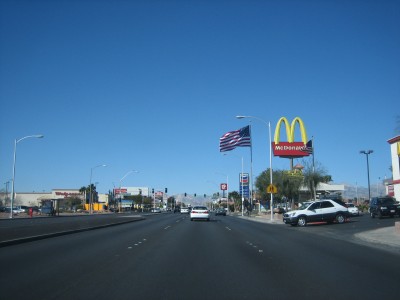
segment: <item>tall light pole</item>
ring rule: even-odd
[[[236,155],[234,156],[241,158],[241,168],[240,181],[242,193],[241,192],[242,196],[241,198],[242,202],[242,215],[243,217],[244,203],[244,197],[243,180],[243,156],[240,157]],[[229,184],[228,186],[228,198],[229,196]],[[225,153],[222,155],[226,156],[229,154]],[[227,182],[228,181],[228,177],[226,174],[227,178]],[[234,155],[233,153],[232,155]],[[227,183],[228,185],[228,182]]]
[[[135,170],[131,170],[129,171],[120,179],[119,192],[119,212],[121,212],[122,198],[121,190],[122,188],[122,183],[123,179],[124,179],[129,175],[132,173],[137,173],[139,172]]]
[[[377,197],[379,197],[379,187],[380,177],[378,177],[377,184],[377,189],[376,187],[377,193]]]
[[[252,118],[258,120],[262,122],[266,125],[268,126],[269,136],[269,155],[270,175],[270,182],[271,186],[273,184],[273,180],[272,163],[272,152],[271,133],[271,125],[269,121],[267,124],[267,122],[260,118],[253,116],[243,116],[240,115],[235,117],[239,119],[248,118]],[[270,195],[271,199],[271,220],[273,220],[273,194],[271,191]],[[260,204],[260,212],[261,210],[261,202]]]
[[[92,202],[93,202],[92,197],[92,179],[93,169],[100,167],[105,167],[108,165],[102,164],[100,165],[98,165],[91,168],[90,180],[90,184],[89,186],[90,190],[89,199],[89,213],[91,214],[93,213]]]
[[[368,200],[371,200],[370,183],[369,166],[369,156],[372,152],[373,154],[373,150],[363,150],[359,152],[361,153],[359,154],[364,154],[366,155],[367,165],[368,184],[368,188],[369,198]]]
[[[11,194],[11,198],[10,209],[11,207],[10,214],[10,218],[13,218],[13,205],[15,194],[14,190],[15,180],[16,161],[16,158],[17,144],[21,141],[28,138],[42,138],[45,136],[41,135],[28,135],[30,136],[26,136],[19,139],[15,139],[14,147],[13,166],[12,188]]]
[[[8,199],[9,201],[8,193],[9,189],[9,185],[12,180],[13,179],[9,179],[8,181],[4,183],[6,187],[5,190],[4,206],[8,206],[6,205],[7,201]]]

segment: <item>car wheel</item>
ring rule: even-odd
[[[193,221],[193,218],[191,218],[191,221]]]
[[[298,226],[302,227],[306,226],[307,222],[306,217],[302,216],[298,218],[298,222],[297,223]]]
[[[383,218],[381,217],[383,217],[381,212],[379,210],[378,212],[378,218],[381,219]]]
[[[343,214],[338,214],[336,217],[336,222],[340,224],[344,223],[345,222],[345,218]]]

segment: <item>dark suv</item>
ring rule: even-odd
[[[394,217],[394,215],[399,215],[400,217],[400,204],[396,203],[395,199],[391,197],[387,196],[385,197],[375,197],[371,199],[370,204],[369,213],[370,211],[370,215],[373,219],[376,215],[380,218],[384,217],[382,216],[387,216]]]

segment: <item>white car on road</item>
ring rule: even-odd
[[[289,224],[293,226],[306,226],[307,223],[318,222],[326,222],[331,223],[335,222],[340,224],[345,222],[349,214],[348,208],[347,208],[345,203],[329,199],[324,199],[299,207],[298,210],[288,212],[284,214],[283,218],[284,224]]]
[[[348,210],[350,215],[357,216],[359,216],[359,209],[352,203],[346,203]]]
[[[196,219],[201,219],[209,221],[210,220],[210,216],[208,208],[204,206],[194,206],[191,211],[190,213],[190,217],[191,221],[195,220]]]
[[[189,209],[186,207],[182,207],[180,210],[181,214],[188,214],[189,213]]]

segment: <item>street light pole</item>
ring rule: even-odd
[[[271,132],[271,126],[270,122],[268,123],[269,129],[269,140],[270,158],[270,184],[272,187],[273,181],[272,162],[272,149]],[[271,201],[271,220],[273,220],[274,219],[273,214],[273,197],[272,188],[271,191],[270,195]]]
[[[15,180],[16,161],[16,158],[17,144],[21,141],[28,138],[42,138],[45,136],[41,135],[30,135],[19,139],[15,139],[14,147],[13,164],[13,168],[12,187],[11,195],[10,212],[10,218],[13,218],[13,206],[15,194],[14,190]]]
[[[122,183],[123,179],[124,179],[129,175],[132,173],[138,173],[138,171],[134,170],[130,170],[132,171],[128,171],[120,180],[119,191],[119,212],[121,212],[122,198],[121,190],[122,188]]]
[[[269,145],[270,153],[269,157],[270,171],[270,182],[271,186],[273,184],[273,180],[272,175],[273,174],[272,169],[272,152],[271,133],[271,125],[269,121],[267,124],[267,122],[260,118],[253,116],[243,116],[240,115],[235,117],[239,119],[248,118],[252,118],[260,121],[267,125],[269,130]],[[271,198],[271,220],[273,220],[273,193],[270,194]],[[260,204],[260,213],[261,211],[261,202]]]
[[[98,167],[106,167],[106,165],[104,164],[100,165],[98,165],[94,167],[91,168],[90,181],[89,190],[90,188],[89,201],[89,214],[92,214],[93,213],[92,202],[93,202],[92,197],[92,177],[93,169],[97,168]]]
[[[368,187],[369,199],[367,200],[371,200],[370,183],[369,166],[369,156],[372,152],[373,154],[373,150],[364,150],[360,151],[360,154],[364,154],[366,155],[367,163],[367,169],[368,183]]]

